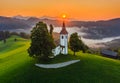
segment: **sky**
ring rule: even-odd
[[[63,14],[67,14],[65,15],[69,18],[72,18],[80,20],[99,20],[115,18],[120,17],[120,0],[0,0],[0,16],[13,16],[17,15],[30,16],[34,16],[39,17],[44,16],[59,17]]]

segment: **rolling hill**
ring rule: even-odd
[[[39,68],[34,65],[36,62],[34,59],[28,56],[27,49],[29,46],[30,40],[23,39],[19,37],[15,36],[10,37],[12,38],[7,39],[7,43],[6,44],[2,44],[4,43],[0,41],[0,83],[119,83],[120,81],[119,76],[120,78],[120,61],[103,57],[97,55],[89,54],[86,53],[86,54],[79,52],[78,51],[77,56],[73,56],[71,51],[69,51],[69,54],[65,56],[61,55],[62,56],[58,56],[51,60],[49,63],[57,63],[70,60],[73,59],[80,59],[81,61],[77,63],[63,68],[55,69],[47,69]],[[17,40],[15,43],[14,38],[17,38]]]

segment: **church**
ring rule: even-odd
[[[52,51],[55,57],[56,56],[60,54],[64,54],[64,55],[68,54],[68,33],[66,29],[65,22],[63,22],[62,29],[60,32],[59,40],[54,42],[56,43],[56,48],[52,50]]]

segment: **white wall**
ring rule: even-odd
[[[60,54],[60,50],[61,50],[60,46],[57,47],[51,51],[54,53],[54,56],[58,56],[56,55]]]
[[[60,45],[65,46],[65,49],[64,47],[61,53],[64,54],[68,54],[68,35],[66,34],[67,35],[63,34],[60,34]],[[62,37],[63,35],[63,39]]]

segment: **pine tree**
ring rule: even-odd
[[[54,29],[52,24],[50,24],[50,33],[52,36],[53,30]]]

